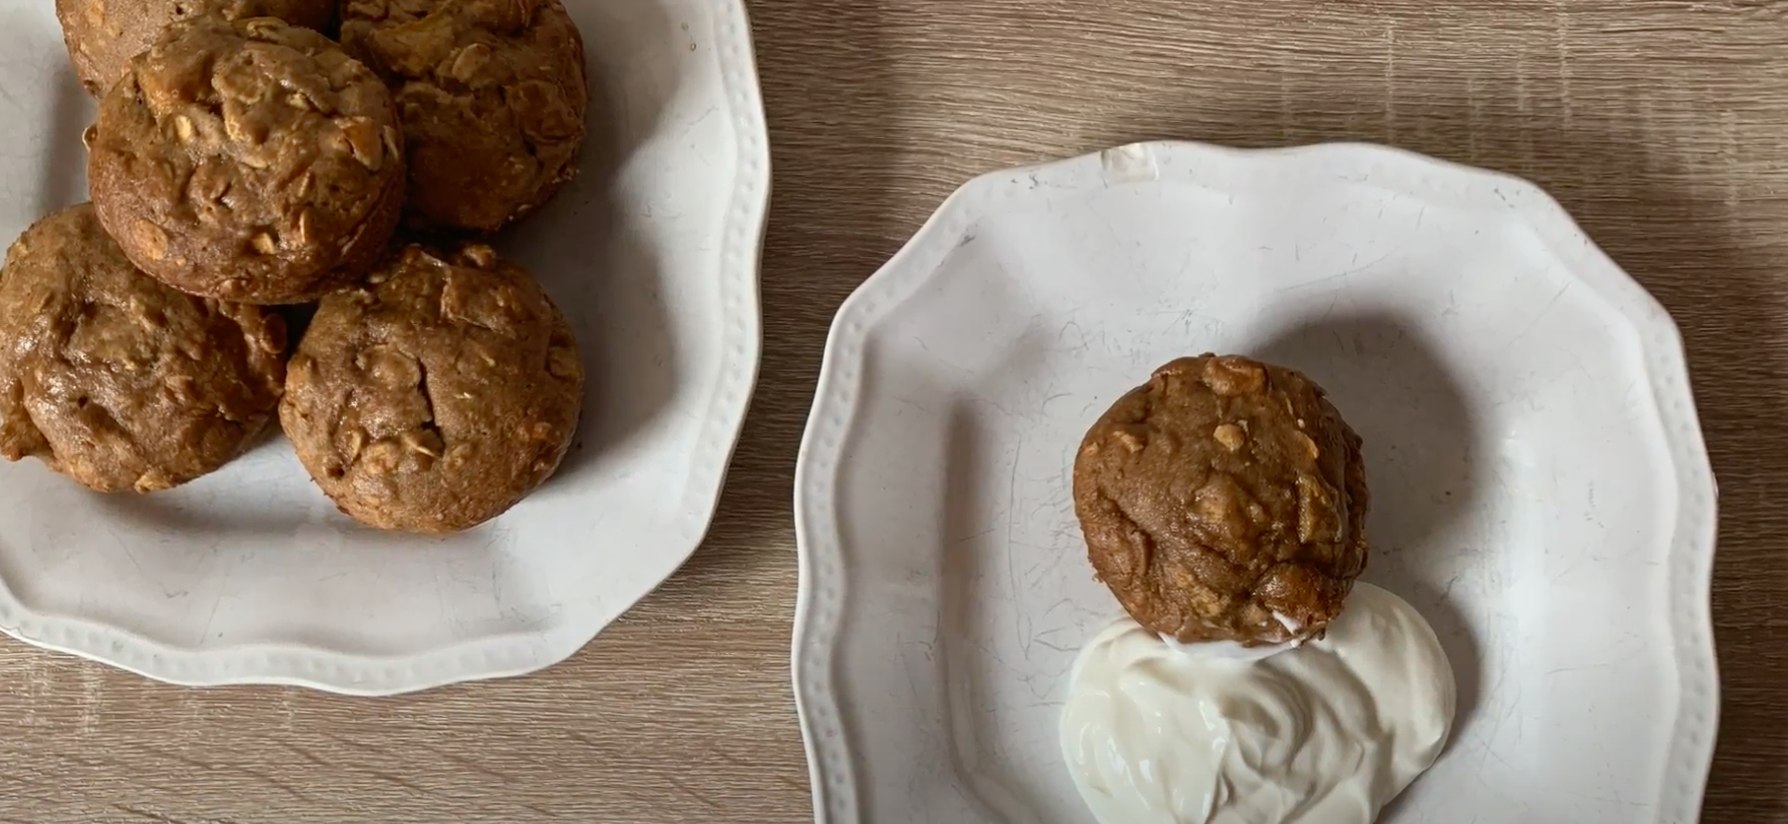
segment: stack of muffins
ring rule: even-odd
[[[86,131],[91,201],[42,218],[11,246],[0,274],[0,454],[13,461],[29,455],[97,492],[165,490],[212,472],[245,450],[275,415],[315,483],[349,516],[377,528],[432,533],[466,530],[507,510],[552,475],[570,444],[581,411],[583,372],[569,323],[527,271],[498,258],[486,241],[543,205],[574,175],[588,108],[582,38],[558,0],[56,0],[71,60],[84,86],[101,98],[95,124]],[[300,342],[289,347],[287,325],[315,306]]]

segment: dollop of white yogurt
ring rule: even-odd
[[[1325,638],[1256,659],[1201,654],[1196,646],[1172,646],[1126,617],[1099,633],[1082,651],[1074,667],[1060,729],[1061,744],[1073,780],[1099,822],[1107,824],[1371,824],[1382,808],[1437,759],[1451,730],[1456,702],[1454,674],[1433,630],[1409,604],[1387,590],[1357,582],[1341,615],[1329,625]]]

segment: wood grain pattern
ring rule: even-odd
[[[1705,821],[1788,821],[1788,654],[1773,633],[1788,627],[1788,510],[1771,504],[1788,491],[1775,424],[1788,401],[1788,0],[1276,0],[1259,4],[1218,0],[755,0],[751,5],[772,130],[776,193],[764,262],[765,356],[761,385],[710,540],[683,573],[571,661],[536,676],[383,700],[354,700],[278,688],[180,690],[9,643],[0,644],[0,822],[810,821],[805,769],[786,673],[795,578],[790,506],[792,467],[828,321],[843,297],[887,258],[954,187],[975,174],[1147,138],[1190,138],[1255,147],[1338,139],[1379,141],[1527,176],[1553,191],[1607,250],[1660,297],[1682,325],[1724,499],[1714,599],[1727,701]]]

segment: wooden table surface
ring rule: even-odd
[[[790,509],[793,463],[829,318],[847,293],[884,261],[955,186],[979,173],[1149,138],[1186,138],[1257,147],[1340,139],[1379,141],[1527,176],[1555,193],[1599,242],[1663,301],[1684,328],[1709,446],[1724,494],[1714,600],[1724,684],[1724,720],[1704,820],[1788,823],[1788,653],[1775,633],[1788,628],[1788,508],[1769,503],[1788,491],[1788,433],[1773,426],[1788,408],[1788,1],[1759,0],[753,0],[752,5],[777,178],[763,271],[765,354],[760,387],[710,539],[682,573],[570,661],[535,676],[372,701],[277,688],[177,689],[9,642],[0,643],[0,820],[20,822],[730,821],[810,822],[806,772],[786,673],[796,573]]]

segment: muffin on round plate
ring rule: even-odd
[[[171,286],[196,295],[259,304],[304,303],[353,280],[382,253],[401,215],[405,165],[397,117],[390,93],[377,76],[321,34],[265,17],[231,21],[212,15],[172,24],[105,97],[88,137],[90,190],[99,218],[137,267]]]
[[[0,455],[15,461],[31,455],[93,490],[146,492],[170,488],[213,471],[241,452],[273,416],[283,385],[286,338],[283,320],[258,308],[199,298],[176,291],[138,271],[101,227],[88,203],[40,219],[11,246],[0,274]]]
[[[265,16],[276,17],[292,24],[322,31],[331,26],[336,14],[337,0],[56,0],[56,11],[72,63],[83,86],[94,96],[101,96],[128,71],[129,60],[149,47],[169,24],[214,12],[228,19]]]
[[[365,286],[334,293],[323,299],[291,363],[279,418],[300,459],[317,484],[346,514],[373,527],[423,533],[447,533],[471,528],[508,510],[553,474],[570,445],[581,412],[583,373],[570,325],[539,286],[521,267],[498,259],[490,247],[473,243],[444,256],[414,244],[392,253],[369,276]]]
[[[1359,439],[1315,383],[1295,371],[1241,357],[1206,355],[1175,360],[1157,369],[1148,383],[1122,396],[1087,432],[1073,471],[1073,496],[1094,569],[1138,624],[1179,642],[1231,641],[1246,646],[1275,645],[1318,637],[1343,608],[1343,601],[1366,564],[1368,548],[1363,529],[1369,503]]]
[[[545,204],[576,172],[576,160],[586,135],[587,87],[584,46],[579,32],[559,0],[347,0],[342,9],[342,41],[349,51],[387,78],[398,100],[409,157],[408,223],[422,229],[494,233]]]

